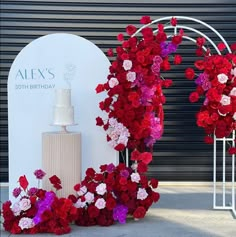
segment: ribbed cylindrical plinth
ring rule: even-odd
[[[52,185],[48,179],[53,175],[57,175],[61,179],[62,185],[62,189],[56,193],[60,197],[66,197],[70,194],[76,194],[73,188],[75,184],[79,183],[81,180],[81,137],[80,133],[42,133],[42,156],[43,154],[42,163],[42,169],[46,172],[46,176],[43,180],[43,189],[48,191],[52,189],[53,191]]]

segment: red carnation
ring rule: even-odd
[[[177,64],[175,65],[181,64],[182,60],[182,57],[180,55],[176,54],[174,57],[174,64]]]
[[[108,210],[113,210],[115,208],[116,204],[116,200],[112,197],[111,197],[107,199],[106,202],[106,206]]]
[[[98,85],[95,90],[96,90],[96,93],[99,93],[104,91],[104,85],[102,84],[98,84]]]
[[[151,19],[150,16],[143,16],[140,20],[141,25],[142,24],[146,24],[151,23]]]
[[[126,33],[131,36],[132,35],[137,31],[137,28],[133,25],[128,25],[126,28]]]
[[[204,138],[204,142],[207,144],[213,144],[214,141],[212,137],[210,136],[205,136]]]
[[[218,44],[217,47],[220,51],[223,51],[226,47],[224,43],[222,42]]]
[[[162,80],[162,86],[166,88],[170,88],[168,87],[172,86],[173,82],[171,79],[164,79],[166,80]]]
[[[88,168],[86,171],[86,175],[90,177],[94,177],[95,173],[95,170],[92,168]]]
[[[139,160],[143,162],[143,163],[147,165],[148,164],[152,161],[152,154],[149,152],[144,152],[139,155]]]
[[[76,184],[74,187],[75,192],[76,191],[79,191],[81,186],[80,184]]]
[[[151,195],[153,202],[157,202],[160,198],[160,194],[158,192],[154,192],[154,190]]]
[[[231,155],[232,155],[236,154],[236,147],[231,147],[228,149],[228,153]]]
[[[20,186],[24,189],[22,190],[26,190],[27,186],[28,188],[28,184],[29,184],[27,179],[25,175],[21,176],[20,175],[19,180]]]
[[[113,50],[111,48],[107,50],[107,55],[110,57],[114,56]]]
[[[115,146],[114,149],[118,151],[121,151],[125,149],[125,148],[124,144],[119,144]]]
[[[142,206],[140,206],[134,211],[133,216],[133,217],[138,219],[143,218],[144,218],[146,213],[146,209]]]
[[[189,101],[192,103],[197,102],[199,99],[199,94],[196,92],[192,92],[189,97]]]
[[[103,126],[104,124],[104,123],[101,117],[97,117],[96,120],[96,125],[99,126]]]
[[[230,45],[230,48],[233,52],[236,51],[236,43],[234,43]]]
[[[196,41],[197,46],[201,48],[205,43],[206,42],[205,38],[201,37],[198,37]]]
[[[124,35],[121,33],[117,35],[117,40],[122,42],[123,40],[124,42]]]
[[[157,188],[158,186],[158,180],[153,178],[152,178],[150,182],[150,183],[153,188]]]
[[[190,80],[194,79],[195,73],[193,69],[191,68],[187,68],[185,71],[185,77]]]
[[[99,209],[95,206],[94,205],[90,205],[87,210],[88,210],[88,214],[90,218],[94,218],[98,217],[99,213]]]
[[[61,184],[61,180],[55,175],[54,175],[49,178],[49,179],[52,185],[53,184]]]
[[[177,45],[181,43],[182,41],[182,36],[180,35],[176,35],[172,37],[172,43]]]
[[[172,26],[176,26],[177,24],[177,19],[174,17],[172,17],[170,22]]]

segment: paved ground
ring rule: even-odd
[[[193,187],[189,186],[162,186],[159,190],[161,197],[160,201],[156,204],[152,206],[147,215],[143,220],[135,221],[130,219],[125,225],[116,224],[109,227],[84,227],[72,226],[72,233],[63,236],[78,237],[131,237],[236,237],[236,220],[230,211],[222,211],[212,209],[212,187],[200,186]],[[7,188],[1,188],[1,201],[5,201],[7,198]],[[1,231],[1,237],[9,236],[9,232]],[[34,237],[38,236],[47,237],[53,235],[47,234],[38,234]],[[29,236],[27,235],[19,235],[22,236]],[[12,237],[17,235],[11,235]]]

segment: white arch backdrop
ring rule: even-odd
[[[79,125],[69,127],[68,131],[81,132],[82,138],[82,176],[88,167],[94,167],[96,170],[101,164],[108,163],[117,163],[117,153],[107,144],[105,135],[100,127],[97,127],[95,118],[98,116],[104,117],[100,109],[99,110],[98,102],[104,99],[102,94],[96,94],[95,89],[98,83],[103,83],[106,79],[110,63],[104,53],[95,45],[91,42],[81,37],[70,34],[58,33],[40,37],[29,44],[18,54],[11,67],[8,78],[9,144],[9,198],[12,199],[12,190],[16,187],[19,176],[26,175],[31,186],[37,186],[37,182],[33,174],[34,170],[42,168],[42,146],[41,137],[43,132],[61,131],[59,127],[50,126],[52,120],[54,101],[55,96],[54,91],[57,88],[72,88],[72,102],[75,112],[75,121]]]

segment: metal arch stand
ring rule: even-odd
[[[230,193],[231,197],[231,202],[227,204],[226,203],[226,173],[227,175],[226,168],[226,151],[227,153],[226,146],[226,142],[230,142],[232,145],[232,147],[235,147],[235,131],[232,132],[232,137],[228,138],[216,138],[216,136],[214,136],[214,148],[213,177],[213,209],[224,210],[231,210],[234,217],[235,218],[236,218],[235,195],[235,156],[233,153],[232,158],[231,181],[231,189]],[[222,190],[221,194],[219,198],[222,198],[222,203],[219,205],[216,204],[217,200],[217,182],[216,178],[217,174],[217,141],[222,141],[223,145],[222,158],[222,185]]]
[[[214,147],[213,182],[213,209],[231,210],[236,219],[235,200],[235,155],[232,155],[232,165],[231,196],[231,202],[226,206],[226,142],[231,142],[233,147],[235,147],[235,131],[232,131],[232,138],[226,138],[218,139],[214,134]],[[156,23],[164,21],[169,21],[173,17],[175,17],[178,21],[178,22],[182,20],[186,20],[198,23],[204,26],[214,32],[225,45],[229,53],[231,53],[231,50],[228,44],[221,34],[218,31],[208,24],[200,20],[190,17],[183,16],[167,16],[154,20],[138,29],[132,36],[136,36],[142,29]],[[216,205],[216,196],[217,192],[216,187],[216,176],[217,172],[216,159],[217,154],[216,153],[216,145],[217,141],[222,141],[223,143],[222,159],[223,163],[222,168],[222,205]],[[173,35],[177,34],[177,30],[181,28],[190,31],[194,32],[199,35],[205,38],[209,42],[219,55],[222,55],[218,48],[216,44],[212,41],[210,37],[200,31],[188,26],[178,24],[175,26],[169,25],[165,25],[163,29],[173,29]],[[185,35],[182,37],[193,42],[197,42],[195,39]],[[128,164],[128,153],[126,153],[126,164]],[[171,37],[171,34],[166,37]],[[203,47],[204,50],[208,50],[207,49]],[[153,31],[157,32],[158,30]]]

